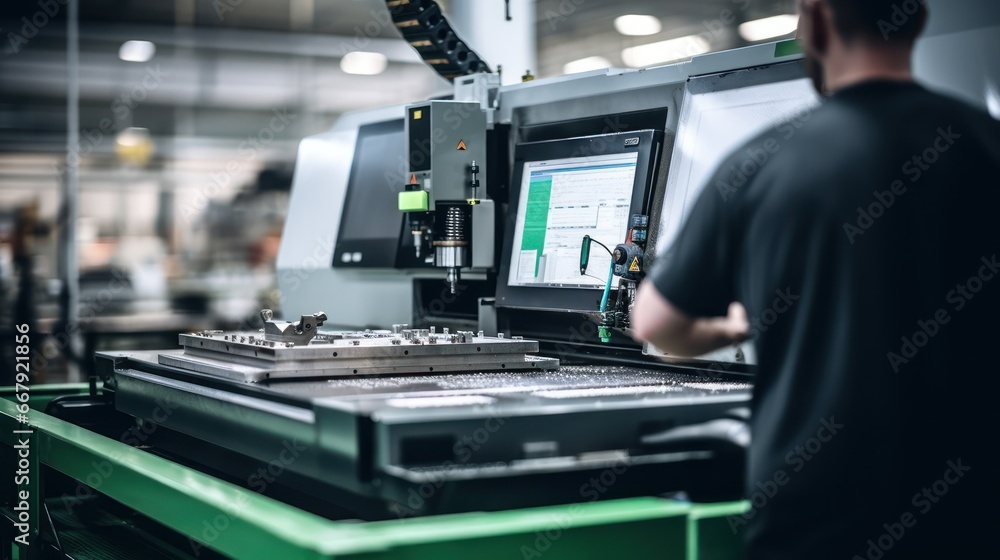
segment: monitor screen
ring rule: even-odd
[[[603,289],[611,259],[607,253],[595,246],[591,254],[587,275],[581,275],[580,266],[581,245],[585,235],[611,248],[625,240],[627,230],[638,157],[637,152],[525,162],[522,173],[508,285],[557,288],[580,288]]]
[[[404,218],[398,208],[397,201],[398,193],[403,190],[403,180],[395,176],[396,166],[405,149],[404,125],[402,119],[387,122],[364,125],[359,130],[354,155],[333,263],[334,267],[394,267]]]
[[[509,308],[590,311],[597,311],[607,281],[611,258],[597,243],[592,245],[586,275],[581,274],[581,250],[584,237],[588,236],[612,250],[617,244],[625,242],[631,214],[647,214],[650,193],[662,144],[662,133],[654,129],[518,144],[515,149],[510,202],[497,288],[497,306]]]

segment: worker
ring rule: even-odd
[[[745,340],[755,346],[759,360],[753,398],[747,481],[748,512],[729,518],[730,526],[744,534],[749,559],[1000,558],[1000,540],[995,533],[1000,473],[996,452],[1000,291],[1000,124],[985,112],[914,83],[911,62],[913,47],[928,18],[924,0],[799,0],[799,32],[807,72],[824,101],[818,108],[751,140],[729,156],[706,185],[674,243],[641,286],[631,319],[636,338],[675,356],[695,356]],[[996,52],[966,52],[965,57],[997,57]]]

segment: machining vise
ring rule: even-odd
[[[299,322],[286,322],[273,319],[273,313],[271,309],[264,309],[259,313],[264,326],[264,340],[269,341],[302,345],[308,344],[317,333],[319,327],[321,327],[328,318],[326,314],[322,312],[301,316]]]
[[[456,294],[462,268],[488,269],[494,265],[495,205],[486,195],[487,147],[487,115],[478,102],[428,101],[406,107],[406,155],[408,167],[408,181],[398,198],[399,210],[408,215],[417,258],[433,259],[434,266],[447,269],[447,280],[452,294]]]

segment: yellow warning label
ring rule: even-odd
[[[629,267],[629,272],[640,272],[641,269],[640,266],[638,257],[634,257],[633,261]]]
[[[465,140],[460,140],[456,149],[460,151],[468,150],[467,149],[467,147],[464,141]]]
[[[421,120],[422,118],[422,110],[417,109],[413,111],[413,119],[416,120]]]

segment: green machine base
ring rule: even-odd
[[[349,559],[355,560],[471,558],[484,559],[529,558],[564,559],[601,558],[719,559],[740,557],[740,536],[731,531],[725,517],[746,511],[746,502],[704,505],[647,497],[485,513],[468,513],[374,522],[332,521],[124,443],[106,437],[41,412],[54,397],[88,393],[87,385],[31,386],[30,411],[21,418],[13,388],[0,389],[0,441],[4,473],[26,470],[25,478],[4,477],[2,543],[0,558],[45,558],[54,549],[71,558],[142,558]],[[77,494],[100,493],[117,506],[170,533],[188,547],[162,544],[156,537],[143,538],[140,526],[125,529],[118,523],[79,518],[73,527],[67,519],[74,508],[75,494],[45,495],[47,476],[66,476],[77,484]],[[27,546],[14,541],[27,529]],[[109,526],[119,538],[106,538]]]

